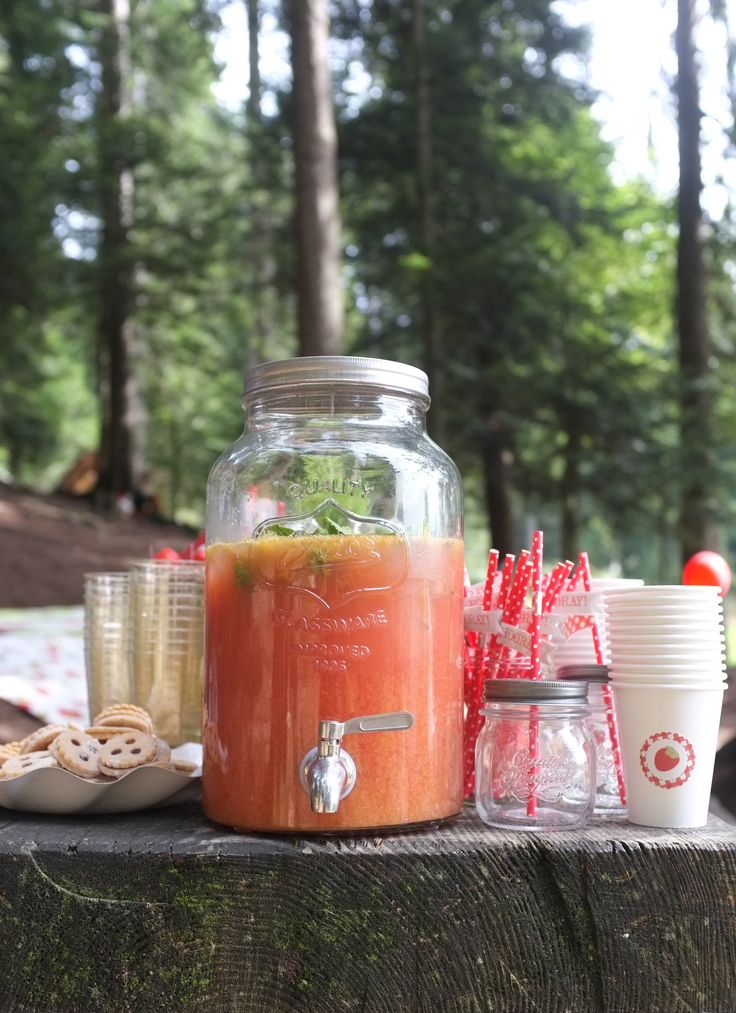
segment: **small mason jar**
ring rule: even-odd
[[[597,782],[594,812],[600,814],[626,812],[626,807],[620,751],[617,756],[618,735],[613,695],[608,684],[608,665],[575,665],[559,668],[556,675],[561,679],[569,681],[585,680],[588,684],[589,725],[596,749]]]
[[[564,830],[581,828],[587,824],[593,812],[596,780],[595,746],[588,725],[587,686],[584,681],[568,682],[556,680],[490,679],[485,682],[486,707],[480,712],[486,717],[476,745],[476,806],[481,819],[492,827],[522,830]]]

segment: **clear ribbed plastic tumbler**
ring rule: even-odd
[[[199,562],[144,561],[132,564],[130,576],[130,602],[131,634],[130,657],[133,681],[133,701],[151,713],[157,733],[172,745],[201,740],[204,612],[204,564]]]
[[[104,708],[112,704],[128,701],[132,698],[132,687],[129,663],[129,624],[128,619],[129,597],[129,577],[127,572],[105,572],[85,574],[85,662],[89,702],[90,720]]]

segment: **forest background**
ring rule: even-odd
[[[715,218],[702,212],[697,31],[704,19],[728,22],[726,3],[664,0],[677,8],[677,73],[670,82],[679,126],[680,182],[677,198],[665,199],[644,179],[621,182],[612,171],[614,154],[591,110],[596,94],[568,72],[571,56],[585,56],[587,31],[566,23],[562,6],[548,0],[290,0],[243,0],[248,20],[249,94],[239,110],[219,105],[213,89],[221,69],[213,58],[225,4],[203,0],[2,0],[0,10],[0,480],[42,490],[55,488],[83,454],[96,451],[94,499],[107,508],[132,488],[154,495],[165,516],[199,525],[208,469],[241,429],[239,407],[244,369],[263,359],[337,351],[399,359],[427,368],[433,393],[430,431],[457,462],[463,476],[470,561],[478,576],[490,541],[503,550],[516,551],[534,526],[544,527],[549,557],[573,557],[586,547],[598,569],[667,582],[677,580],[682,553],[709,546],[736,555],[736,418],[734,341],[736,260],[736,215],[729,199]],[[261,79],[259,54],[270,31],[291,38],[292,82]],[[722,54],[731,113],[736,49],[728,40]],[[734,117],[721,128],[726,159],[733,153]],[[309,211],[329,207],[327,228]]]

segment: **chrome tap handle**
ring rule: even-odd
[[[339,802],[351,792],[355,784],[357,774],[355,764],[349,754],[340,747],[345,734],[409,729],[414,723],[414,717],[410,712],[402,711],[356,717],[344,722],[329,720],[320,720],[317,747],[310,750],[303,759],[300,768],[300,780],[305,791],[309,794],[312,811],[319,813],[333,813],[338,810]]]
[[[343,735],[361,732],[374,732],[410,729],[414,723],[414,717],[412,713],[405,711],[400,711],[352,718],[344,723]]]

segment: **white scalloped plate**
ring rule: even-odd
[[[95,815],[132,812],[158,805],[186,800],[198,783],[201,772],[201,745],[193,743],[186,743],[172,751],[172,755],[199,764],[192,775],[150,766],[136,768],[117,780],[106,784],[94,783],[61,768],[39,768],[15,778],[0,780],[0,806],[13,810],[60,815],[85,814]]]

